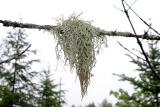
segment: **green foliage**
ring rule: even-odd
[[[140,106],[138,100],[137,102],[134,96],[133,98],[133,96],[128,94],[128,92],[123,90],[124,89],[119,89],[119,91],[117,92],[111,91],[111,94],[115,96],[118,100],[117,104],[116,102],[116,107],[142,107]],[[140,96],[135,96],[138,97]]]
[[[87,107],[96,107],[95,103],[93,102],[91,103],[87,105],[85,106]]]
[[[63,90],[57,90],[57,86],[58,86],[60,85],[55,85],[51,79],[50,80],[51,73],[50,75],[50,70],[46,71],[44,70],[42,75],[41,76],[41,77],[45,77],[41,80],[40,90],[39,91],[40,97],[39,99],[40,107],[62,107],[62,104],[66,103],[65,102],[63,98],[64,92]]]
[[[100,106],[97,106],[98,107],[112,107],[112,104],[107,101],[105,98],[100,104],[97,104]],[[93,102],[88,104],[84,107],[96,107],[96,103]]]
[[[123,74],[120,75],[116,74],[115,75],[119,76],[121,81],[127,81],[134,86],[135,91],[131,94],[129,96],[128,92],[121,89],[117,92],[111,91],[111,94],[115,96],[118,100],[117,104],[117,107],[157,107],[157,106],[159,107],[160,101],[159,102],[160,86],[159,88],[160,81],[157,77],[157,76],[160,77],[159,75],[160,71],[160,51],[158,48],[158,41],[153,41],[149,43],[148,42],[149,48],[149,52],[148,50],[147,54],[152,66],[156,73],[156,76],[155,74],[150,68],[148,64],[142,59],[143,58],[137,57],[136,58],[130,55],[129,55],[132,60],[131,62],[137,65],[137,67],[136,71],[138,71],[139,77],[130,77]]]
[[[4,62],[0,64],[0,107],[15,107],[13,106],[20,107],[62,107],[62,104],[66,103],[65,102],[63,98],[64,98],[64,91],[62,90],[57,91],[57,86],[59,85],[54,85],[52,80],[50,78],[50,71],[45,71],[42,73],[44,73],[41,77],[42,83],[39,88],[34,82],[33,84],[34,78],[37,74],[37,72],[33,71],[32,70],[32,64],[40,61],[36,59],[32,59],[28,56],[32,55],[36,55],[36,51],[30,49],[30,45],[28,41],[27,43],[27,36],[22,29],[19,29],[14,32],[15,33],[9,32],[7,37],[4,41],[3,47],[0,54],[1,56],[0,62]],[[6,61],[3,61],[7,59],[10,59]]]
[[[5,63],[2,63],[2,67],[0,75],[0,107],[11,107],[15,106],[26,107],[33,107],[34,105],[34,100],[33,91],[35,87],[31,80],[31,77],[33,80],[33,78],[36,73],[36,72],[31,71],[31,67],[32,63],[37,62],[39,61],[37,60],[32,60],[28,58],[29,55],[34,54],[35,54],[35,51],[28,48],[30,46],[26,39],[27,36],[22,29],[19,29],[14,31],[14,33],[10,32],[9,31],[7,38],[4,40],[3,49],[1,53],[1,58],[0,60],[11,59],[9,58],[13,59]]]
[[[92,75],[91,71],[94,66],[96,62],[95,53],[97,49],[98,52],[100,48],[103,43],[106,43],[106,37],[99,34],[99,29],[98,29],[91,25],[92,24],[88,21],[79,20],[77,16],[72,15],[72,16],[67,19],[68,20],[62,20],[64,19],[59,20],[57,28],[51,31],[52,33],[53,31],[54,36],[57,41],[56,51],[57,55],[57,59],[58,59],[62,58],[62,54],[64,54],[64,60],[66,65],[69,63],[71,70],[74,68],[75,69],[80,81],[82,98],[87,92],[87,89],[90,82],[90,78]]]
[[[99,106],[100,107],[112,107],[112,105],[113,104],[109,103],[105,98]]]

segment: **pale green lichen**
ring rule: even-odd
[[[64,54],[65,65],[67,63],[69,63],[71,70],[75,69],[76,71],[76,73],[79,78],[81,87],[81,91],[82,97],[87,93],[87,89],[90,82],[90,78],[92,75],[91,71],[93,67],[94,67],[96,62],[95,53],[101,49],[101,45],[104,43],[106,43],[106,37],[104,36],[99,35],[99,29],[91,25],[92,24],[88,21],[79,20],[75,15],[71,15],[67,20],[60,19],[58,22],[58,26],[52,30],[52,34],[53,33],[56,40],[57,40],[56,51],[57,57],[58,59],[62,58],[62,54]]]

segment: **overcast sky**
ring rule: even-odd
[[[125,54],[126,52],[117,44],[117,40],[119,41],[129,48],[133,48],[137,47],[135,39],[128,38],[114,37],[108,37],[108,47],[106,48],[104,47],[102,52],[97,56],[97,62],[95,68],[91,71],[94,75],[91,79],[91,83],[88,89],[88,93],[82,101],[81,98],[79,81],[76,77],[75,72],[71,73],[67,67],[63,67],[61,62],[55,71],[57,63],[55,54],[54,50],[55,46],[55,42],[53,37],[50,33],[37,30],[26,30],[26,31],[32,44],[33,48],[38,50],[38,54],[42,61],[43,66],[39,68],[45,68],[49,64],[51,65],[51,69],[54,75],[55,82],[59,82],[60,78],[62,79],[62,89],[67,90],[65,96],[67,104],[66,107],[70,107],[72,104],[77,105],[83,105],[87,104],[91,102],[99,103],[105,98],[109,101],[114,103],[116,101],[114,97],[110,96],[109,95],[110,90],[118,90],[118,88],[123,88],[127,90],[132,91],[132,87],[128,86],[127,82],[118,82],[118,78],[112,75],[112,73],[125,73],[131,76],[134,75],[135,66],[129,63],[129,58]],[[90,20],[94,26],[100,27],[102,29],[108,30],[127,31],[132,32],[132,31],[124,13],[114,7],[115,6],[120,9],[122,9],[121,0],[0,0],[0,19],[6,20],[19,21],[20,17],[22,18],[25,23],[56,25],[55,19],[61,16],[67,18],[70,14],[74,13],[78,14],[83,13],[80,17],[85,20]],[[133,9],[144,18],[147,22],[151,18],[152,25],[157,29],[159,29],[160,23],[160,13],[159,15],[160,5],[159,7],[160,1],[158,0],[137,0],[136,4],[134,4]],[[136,17],[131,14],[134,25],[138,33],[143,33],[147,29]],[[11,30],[3,27],[0,23],[0,30],[1,32],[0,36],[3,36],[6,32],[4,31]],[[127,0],[130,4],[135,0]]]

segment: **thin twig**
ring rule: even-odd
[[[160,35],[160,33],[156,30],[149,24],[136,13],[128,4],[128,3],[123,0],[124,2],[130,9],[141,21],[151,29],[156,33],[159,35]]]
[[[123,10],[118,7],[114,5],[113,6],[113,7],[120,11],[125,12]]]
[[[116,42],[124,49],[133,55],[140,59],[144,61],[146,61],[146,60],[139,56],[134,53],[124,46],[118,41]]]
[[[131,9],[131,7],[138,1],[136,0],[129,6],[128,7],[127,11]]]
[[[145,52],[142,44],[140,40],[138,39],[140,38],[136,38],[137,40],[137,42],[142,52],[142,53],[144,56],[146,60],[146,61],[148,64],[155,77],[160,80],[160,78],[156,73],[151,64],[148,58],[148,57]],[[126,1],[122,0],[122,5],[124,9],[124,11],[129,22],[131,26],[134,33],[135,35],[136,33],[136,32],[134,27],[129,16],[128,11],[127,11],[125,6],[124,3]]]
[[[138,39],[140,38],[136,38],[137,40],[138,45],[139,45],[143,55],[144,55],[145,58],[147,63],[148,63],[149,66],[151,70],[155,77],[156,78],[159,80],[160,80],[160,78],[157,74],[155,70],[153,68],[148,58],[148,57],[145,52],[142,44],[140,40]],[[125,7],[124,3],[127,4],[124,0],[122,0],[122,6],[123,4],[124,11],[131,26],[134,33],[135,35],[136,33],[136,32],[130,18],[128,12]],[[159,105],[158,91],[157,88],[159,87],[156,87],[156,96],[155,94],[156,102],[156,106],[159,107],[160,103]],[[147,23],[141,18],[138,16],[141,20],[142,21],[149,27],[151,27],[149,28],[153,30],[158,34],[160,34]],[[132,8],[128,5],[128,8],[129,6],[132,11]]]

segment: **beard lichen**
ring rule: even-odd
[[[55,30],[55,28],[51,31],[57,41],[56,50],[56,54],[58,59],[61,59],[64,54],[64,58],[65,64],[68,63],[71,69],[71,70],[75,70],[80,82],[82,99],[87,92],[88,85],[90,84],[90,79],[92,75],[92,73],[91,72],[93,67],[95,66],[96,60],[95,54],[101,49],[101,45],[104,43],[106,43],[106,37],[104,36],[99,35],[99,29],[91,25],[92,24],[88,21],[84,21],[77,18],[79,17],[74,16],[70,16],[67,20],[60,19],[56,28]]]

